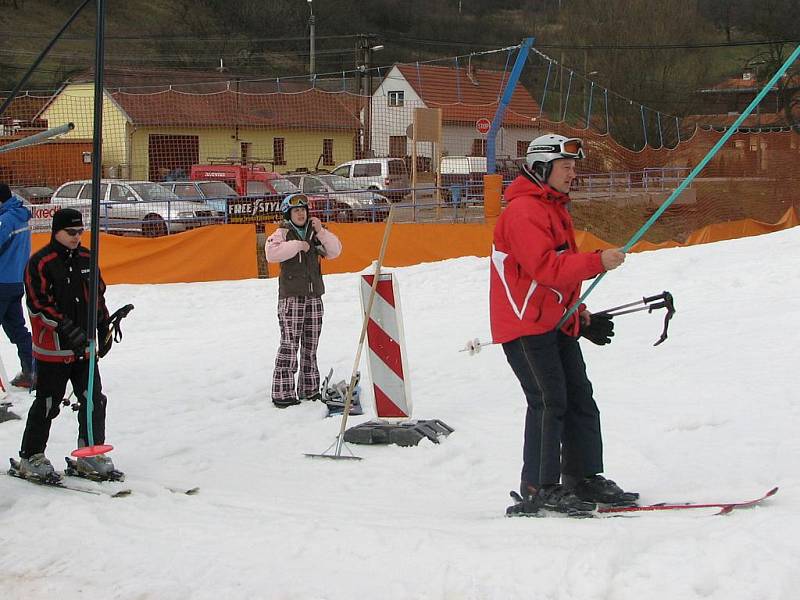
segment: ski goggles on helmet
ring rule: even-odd
[[[582,140],[578,138],[570,138],[557,143],[539,145],[529,149],[527,154],[547,152],[560,154],[564,158],[584,159],[585,155]]]
[[[281,204],[281,211],[286,212],[297,207],[308,207],[308,199],[306,195],[301,193],[292,194],[284,198]]]

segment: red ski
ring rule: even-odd
[[[767,499],[775,495],[779,488],[775,487],[757,499],[741,502],[715,503],[688,503],[684,504],[678,503],[672,504],[666,503],[662,503],[650,505],[613,507],[613,506],[599,508],[597,512],[601,514],[638,512],[693,509],[712,508],[720,508],[718,515],[728,514],[734,510],[745,508],[751,508],[758,505]]]

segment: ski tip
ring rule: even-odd
[[[773,496],[778,492],[779,488],[780,487],[776,486],[773,488],[765,494],[765,497],[769,497]]]

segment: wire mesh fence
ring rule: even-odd
[[[395,202],[398,222],[465,222],[481,220],[488,131],[496,128],[496,168],[506,183],[518,174],[530,141],[547,132],[583,138],[587,152],[571,199],[576,225],[617,244],[646,219],[720,138],[720,131],[698,127],[698,119],[680,119],[637,104],[609,102],[609,92],[574,73],[553,86],[553,59],[534,52],[522,73],[501,123],[492,123],[516,52],[515,47],[491,53],[370,69],[369,73],[263,80],[223,79],[150,85],[145,73],[137,80],[108,71],[105,89],[100,227],[106,231],[137,235],[165,235],[216,223],[268,223],[280,220],[279,202],[288,193],[301,191],[310,197],[312,214],[328,222],[381,222]],[[647,241],[682,240],[689,232],[707,224],[746,217],[773,222],[791,206],[798,207],[800,136],[792,127],[751,127],[735,134],[690,187],[647,235]],[[61,206],[88,207],[86,181],[91,175],[93,83],[77,79],[51,94],[25,94],[3,115],[0,145],[61,124],[74,123],[72,131],[49,142],[0,154],[0,178],[29,196],[36,228],[47,228],[54,209]],[[641,140],[626,147],[614,137],[626,120],[641,123]],[[437,111],[436,135],[424,134],[418,110]],[[41,188],[36,195],[24,188]]]

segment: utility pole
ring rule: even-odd
[[[365,157],[371,156],[371,126],[372,112],[371,108],[372,102],[372,75],[370,70],[371,56],[371,52],[370,43],[368,38],[362,38],[363,58],[363,63],[365,71],[365,97],[366,101],[365,120],[365,143],[364,147],[365,153]]]
[[[310,37],[310,53],[309,74],[313,77],[316,69],[315,64],[315,18],[313,12],[313,0],[307,0],[309,5],[310,13],[309,19]]]
[[[370,36],[363,34],[359,36],[359,41],[356,50],[356,78],[358,94],[362,96],[365,102],[364,106],[363,153],[366,158],[371,151],[371,129],[372,109],[371,111],[373,87],[371,64],[373,51],[379,51],[383,49],[383,45],[372,45]]]
[[[355,91],[359,98],[363,98],[363,72],[362,49],[365,44],[365,38],[360,36],[356,45],[354,61],[356,66],[355,77]],[[366,130],[362,125],[361,133],[362,137],[359,149],[360,155],[355,158],[365,158],[365,149],[367,145]],[[364,105],[363,112],[365,122],[366,120],[366,105]]]

